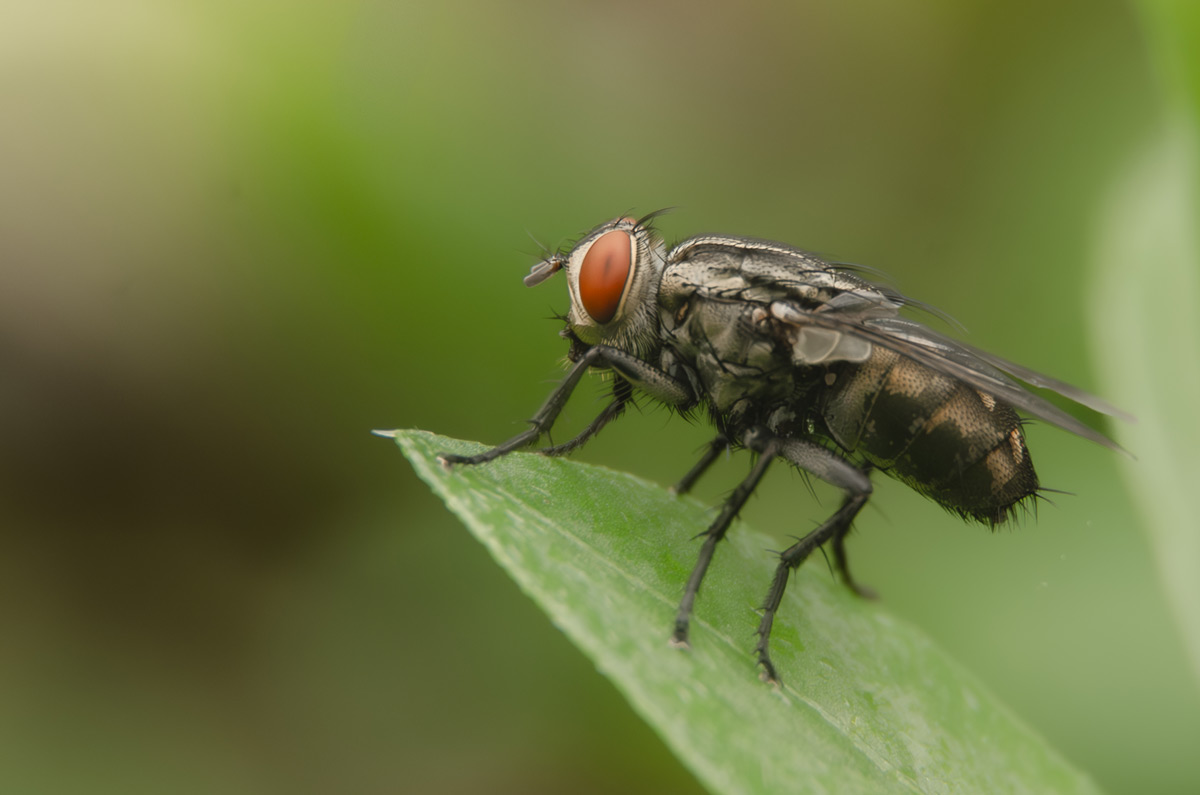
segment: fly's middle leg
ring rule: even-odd
[[[701,458],[683,478],[670,489],[671,493],[678,495],[686,494],[696,482],[716,460],[722,451],[728,449],[729,443],[727,437],[723,434],[718,434],[707,446]]]
[[[717,545],[724,537],[732,522],[762,478],[771,462],[779,453],[781,441],[764,429],[753,429],[744,436],[743,444],[760,455],[749,474],[734,490],[723,506],[721,512],[708,529],[702,535],[704,539],[697,561],[685,587],[684,594],[678,609],[671,641],[672,645],[687,648],[690,619],[696,597]],[[716,440],[708,453],[697,467],[702,472],[716,455]]]

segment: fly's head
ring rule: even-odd
[[[628,217],[622,217],[601,225],[587,234],[566,254],[556,254],[534,266],[524,282],[528,286],[536,285],[561,269],[566,271],[571,304],[567,317],[568,331],[572,340],[588,347],[599,344],[616,347],[644,358],[650,355],[659,345],[657,298],[664,264],[665,250],[662,242],[646,222]]]

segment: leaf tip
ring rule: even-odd
[[[396,438],[398,431],[394,430],[372,430],[371,433],[376,436],[384,438]]]

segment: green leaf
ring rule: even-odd
[[[696,606],[689,652],[671,648],[667,642],[678,598],[699,550],[694,538],[713,518],[709,508],[632,476],[565,460],[518,452],[482,466],[445,469],[435,460],[439,453],[473,454],[485,448],[419,431],[391,432],[415,469],[526,592],[620,690],[710,791],[722,793],[834,792],[1095,792],[1092,781],[1073,768],[922,634],[836,583],[818,559],[794,578],[774,627],[772,654],[785,684],[776,689],[759,681],[752,652],[757,611],[775,564],[772,540],[738,523],[719,549]]]

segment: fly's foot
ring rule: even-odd
[[[770,658],[767,646],[767,638],[762,638],[756,648],[756,655],[758,664],[760,667],[760,680],[777,688],[783,685]]]
[[[846,586],[860,597],[874,601],[880,597],[880,593],[870,586],[854,580],[850,574],[844,572],[840,581],[845,582]]]
[[[480,462],[476,460],[481,456],[464,456],[452,454],[439,454],[436,459],[437,461],[445,471],[450,471],[456,465],[472,465]]]
[[[861,598],[874,601],[879,599],[879,593],[874,589],[869,586],[863,585],[853,580],[847,579],[846,586],[853,592]]]
[[[438,455],[437,460],[445,471],[449,471],[455,466],[466,466],[486,463],[501,457],[511,451],[506,446],[502,445],[476,455],[467,456],[445,453]]]
[[[687,621],[676,619],[675,626],[672,635],[669,641],[669,645],[674,648],[687,650],[691,648],[688,637],[689,633],[689,625]]]

